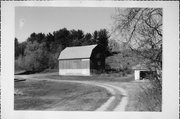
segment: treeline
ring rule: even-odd
[[[109,34],[107,30],[106,29],[102,29],[98,31],[94,31],[91,35],[91,33],[86,33],[86,34],[81,30],[68,30],[65,28],[59,30],[52,33],[45,34],[43,33],[33,33],[28,37],[26,41],[19,43],[17,38],[15,38],[15,70],[21,70],[32,71],[36,72],[41,71],[45,69],[51,69],[58,68],[58,57],[60,53],[64,48],[74,46],[82,46],[96,44],[102,45],[104,48],[106,55],[107,56],[111,54],[110,48],[108,47],[109,39]]]

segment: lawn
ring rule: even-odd
[[[52,73],[52,74],[51,76],[51,72],[49,75],[35,75],[32,77],[39,78],[45,78],[57,80],[71,80],[86,81],[90,81],[105,82],[122,82],[120,83],[125,82],[130,82],[134,80],[134,79],[133,75],[129,75],[125,77],[114,76],[112,73],[112,75],[106,74],[108,75],[103,74],[99,75],[85,76],[60,76],[56,73]]]
[[[17,110],[52,110],[73,111],[79,111],[77,110],[84,111],[92,111],[99,107],[100,106],[105,102],[106,102],[111,95],[109,92],[108,92],[103,88],[98,87],[84,84],[74,83],[66,83],[41,80],[42,81],[31,80],[27,80],[25,81],[19,82],[15,82],[15,90],[19,90],[17,91],[20,92],[15,95],[14,109]]]
[[[41,80],[40,81],[28,82],[29,80],[24,81],[26,82],[19,82],[15,83],[15,88],[20,89],[25,95],[19,95],[15,96],[15,109],[38,110],[45,110],[43,109],[52,110],[54,105],[56,107],[62,107],[57,109],[55,107],[54,110],[90,110],[88,111],[94,110],[106,101],[111,95],[105,89],[98,87],[82,84],[56,83],[49,81],[42,81],[42,79],[62,80],[69,80],[82,81],[80,82],[87,81],[104,83],[117,86],[125,89],[128,95],[128,103],[126,107],[126,111],[161,111],[162,103],[162,94],[161,89],[154,87],[150,81],[134,81],[134,76],[130,75],[126,77],[119,77],[111,75],[83,76],[59,76],[58,73],[44,73],[40,74],[36,74],[31,76]]]

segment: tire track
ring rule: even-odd
[[[108,105],[110,106],[106,106],[108,107],[101,110],[102,111],[125,111],[126,106],[128,102],[127,94],[125,90],[121,88],[110,84],[106,84],[102,83],[101,85],[105,86],[114,90],[115,91],[115,95],[114,98],[115,96],[114,100],[112,100],[110,104]]]

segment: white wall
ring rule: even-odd
[[[140,80],[140,70],[135,70],[134,73],[135,80]]]
[[[78,75],[76,76],[80,75],[89,76],[90,74],[90,69],[59,69],[59,75]]]
[[[64,69],[59,68],[59,75],[67,75],[80,76],[90,76],[90,66],[89,61],[90,63],[89,59],[81,59],[81,61],[88,61],[88,66],[84,68],[86,69],[80,69],[82,68],[76,69],[74,68],[70,69],[66,69],[62,68]]]

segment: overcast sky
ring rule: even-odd
[[[50,32],[52,33],[53,31],[58,30],[65,27],[69,30],[74,29],[76,30],[79,29],[83,30],[86,34],[88,32],[92,33],[96,30],[103,29],[101,28],[106,28],[110,30],[113,23],[112,15],[114,14],[115,10],[115,8],[96,8],[88,7],[90,8],[84,7],[76,7],[78,8],[70,7],[16,7],[15,10],[15,37],[21,42],[26,40],[30,35],[30,34],[34,32],[37,33],[41,32],[46,34]]]

